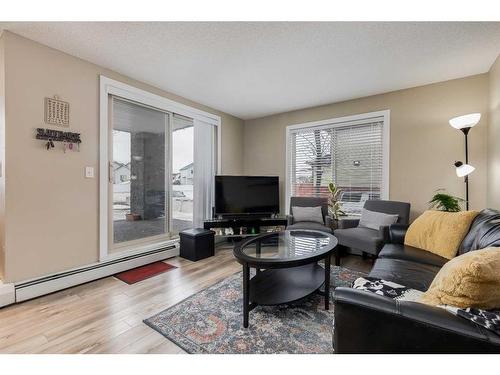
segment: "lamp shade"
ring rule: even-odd
[[[480,121],[481,115],[480,113],[471,113],[473,114],[469,114],[461,116],[455,117],[449,120],[450,125],[454,128],[456,129],[460,129],[469,128],[474,126]]]
[[[457,177],[464,177],[468,175],[474,171],[475,169],[476,168],[468,164],[463,164],[462,162],[458,161],[456,162],[455,163]]]

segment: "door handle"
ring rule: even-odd
[[[111,161],[109,162],[108,163],[108,179],[109,183],[113,183],[113,165]]]

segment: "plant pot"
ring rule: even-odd
[[[126,220],[129,221],[137,221],[141,220],[141,216],[140,214],[130,213],[131,214],[126,214]]]

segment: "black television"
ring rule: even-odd
[[[215,215],[237,216],[252,215],[270,215],[279,213],[279,177],[275,176],[236,176],[220,175],[215,177]]]

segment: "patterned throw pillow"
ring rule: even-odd
[[[367,210],[363,208],[359,224],[360,227],[364,227],[372,229],[379,230],[380,227],[385,226],[389,226],[396,223],[399,217],[397,214],[388,214]]]

